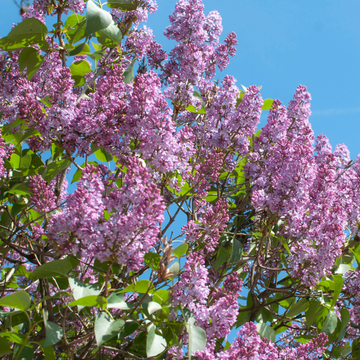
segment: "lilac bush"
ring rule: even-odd
[[[360,355],[359,331],[360,327],[360,234],[360,157],[353,161],[345,145],[338,145],[333,151],[325,134],[315,138],[311,126],[310,93],[300,84],[287,107],[277,99],[263,99],[257,86],[239,89],[233,76],[222,73],[236,52],[237,38],[233,31],[220,42],[223,29],[221,15],[215,10],[205,14],[202,0],[179,0],[163,33],[174,45],[171,51],[164,50],[144,22],[158,9],[155,0],[109,0],[106,4],[93,0],[34,0],[21,20],[0,43],[0,100],[1,122],[0,153],[0,247],[1,270],[0,287],[0,355],[7,359],[123,359],[274,360],[357,359]],[[44,24],[47,15],[56,19],[53,31]],[[261,113],[268,112],[266,126],[258,130]]]

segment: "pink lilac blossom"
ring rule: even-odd
[[[191,130],[185,129],[176,134],[175,127],[171,117],[172,113],[161,91],[161,83],[159,77],[152,71],[145,74],[139,74],[135,77],[134,82],[129,88],[128,103],[126,114],[126,121],[121,128],[121,133],[123,136],[123,143],[129,146],[132,139],[136,139],[135,151],[152,167],[161,172],[174,171],[176,170],[180,173],[185,172],[188,168],[187,164],[188,158],[195,152],[188,140]],[[185,133],[189,134],[184,137]]]
[[[8,172],[8,170],[4,167],[4,163],[5,163],[4,159],[9,159],[13,151],[11,145],[6,145],[4,138],[1,135],[1,128],[0,131],[0,178],[3,178],[7,176]]]
[[[132,22],[136,28],[141,22],[146,22],[148,18],[148,13],[155,13],[157,9],[157,2],[154,0],[145,0],[140,3],[136,10],[124,11],[120,9],[112,9],[111,13],[113,18],[116,23],[127,23]]]
[[[298,237],[302,237],[303,241],[293,245],[295,255],[293,259],[294,271],[302,277],[310,279],[309,282],[313,282],[322,277],[330,270],[335,260],[339,256],[346,241],[345,229],[349,224],[349,217],[359,208],[353,200],[352,191],[353,182],[358,183],[358,176],[353,168],[344,174],[343,165],[349,162],[348,153],[344,146],[338,147],[333,154],[326,137],[320,135],[317,140],[315,160],[317,164],[317,172],[316,177],[309,192],[310,197],[308,209],[303,218],[302,223],[292,227],[291,232]]]
[[[204,6],[200,0],[182,0],[177,3],[173,14],[169,16],[171,24],[165,31],[165,36],[169,39],[173,39],[178,43],[169,54],[169,61],[164,64],[164,71],[162,77],[168,85],[165,94],[168,98],[185,106],[191,104],[196,107],[201,106],[198,99],[193,96],[195,86],[199,87],[204,78],[211,79],[215,76],[215,63],[219,66],[220,70],[224,69],[228,63],[229,57],[234,55],[234,47],[236,40],[232,39],[233,35],[227,40],[230,45],[218,45],[219,36],[222,30],[221,18],[217,12],[213,11],[206,18],[203,12]]]
[[[57,12],[51,11],[51,9],[56,8],[51,0],[34,0],[33,5],[33,9],[35,14],[44,14],[44,15],[49,13],[53,15]],[[77,13],[82,13],[84,10],[86,6],[84,0],[66,0],[68,7],[72,12]],[[64,11],[65,15],[68,11],[65,7]]]
[[[206,331],[208,342],[208,347],[210,347],[210,343],[214,341],[217,338],[225,338],[230,332],[237,319],[239,306],[237,300],[239,294],[242,290],[243,283],[241,278],[234,274],[228,275],[223,283],[223,287],[215,291],[210,295],[215,299],[213,304],[209,308],[209,316],[212,320],[211,323],[206,324],[202,324]]]
[[[310,340],[308,344],[300,344],[295,348],[288,348],[280,351],[270,340],[262,340],[257,331],[256,324],[249,322],[244,324],[238,333],[238,336],[231,345],[229,349],[215,354],[212,350],[206,349],[202,351],[198,351],[194,354],[198,360],[296,360],[318,360],[318,359],[326,349],[325,344],[327,341],[327,336],[322,333],[315,339]]]
[[[313,137],[311,128],[306,118],[300,119],[292,119],[280,101],[275,100],[269,114],[268,120],[259,137],[254,139],[254,152],[249,153],[249,160],[246,169],[252,183],[252,204],[258,209],[268,210],[272,213],[277,213],[280,217],[295,211],[302,213],[308,202],[308,192],[315,175],[315,171],[312,160],[313,146]],[[297,216],[296,212],[293,216]]]
[[[46,9],[44,12],[42,9],[35,5],[31,5],[27,7],[27,11],[22,14],[22,20],[29,18],[35,18],[45,24],[45,18],[47,14],[47,13]]]
[[[32,195],[30,197],[30,204],[33,205],[33,209],[41,213],[46,213],[51,211],[56,208],[56,197],[54,194],[54,187],[50,186],[41,176],[37,174],[29,179],[29,188],[32,192]]]
[[[50,228],[47,234],[60,253],[71,248],[73,254],[91,256],[103,262],[107,260],[127,265],[129,270],[138,270],[142,265],[143,257],[158,240],[159,225],[163,220],[163,213],[165,209],[158,188],[151,182],[151,177],[147,170],[137,158],[130,158],[126,164],[127,172],[123,178],[116,178],[103,167],[98,169],[91,165],[87,166],[75,192],[67,196],[66,209],[52,216]],[[115,182],[121,179],[122,186],[118,187]]]
[[[226,224],[229,220],[228,209],[228,205],[225,199],[216,201],[218,202],[214,205],[202,200],[198,202],[198,206],[197,211],[199,215],[198,219],[196,222],[192,220],[188,221],[186,225],[182,228],[182,232],[186,235],[186,239],[188,243],[202,242],[205,246],[205,251],[209,253],[213,252],[217,246],[220,238],[220,233],[226,226]]]
[[[134,29],[127,37],[125,44],[125,49],[129,52],[133,54],[134,58],[140,60],[150,51],[150,47],[153,45],[154,37],[152,30],[144,25],[142,29],[138,30]]]
[[[258,211],[267,211],[284,220],[283,234],[293,239],[291,247],[292,256],[290,261],[293,268],[293,276],[298,276],[307,284],[313,284],[330,269],[344,242],[345,212],[336,203],[337,199],[336,190],[337,186],[334,182],[336,175],[335,170],[326,162],[328,158],[319,151],[321,159],[313,156],[313,144],[314,136],[308,120],[310,113],[310,96],[305,87],[299,86],[294,97],[287,110],[279,101],[275,100],[270,111],[268,122],[262,131],[259,137],[254,139],[254,152],[249,153],[249,159],[246,170],[252,184],[252,204]]]
[[[245,156],[249,151],[249,147],[250,143],[249,138],[255,131],[260,119],[263,100],[262,99],[259,90],[256,86],[250,86],[239,104],[236,105],[240,93],[239,89],[235,86],[235,78],[226,75],[221,84],[222,86],[217,90],[216,94],[207,111],[207,120],[202,124],[200,123],[195,129],[196,133],[203,132],[205,135],[205,143],[209,146],[214,146],[225,149],[230,147],[237,151],[240,156]]]
[[[350,162],[349,152],[344,145],[338,146],[333,154],[326,137],[322,135],[318,136],[315,146],[316,155],[314,157],[314,135],[308,120],[310,113],[310,95],[304,86],[299,86],[287,110],[278,100],[274,101],[268,120],[259,137],[254,139],[254,151],[249,154],[246,170],[252,185],[252,205],[260,212],[266,212],[284,222],[281,233],[292,240],[290,262],[294,276],[299,276],[306,285],[313,285],[329,272],[336,258],[341,255],[341,250],[346,240],[345,229],[349,224],[349,217],[359,218],[358,198],[354,200],[354,189],[358,188],[359,178],[356,166],[348,171],[346,167]]]
[[[188,309],[196,314],[198,310],[202,311],[210,292],[208,284],[208,271],[204,265],[205,263],[204,258],[204,254],[195,252],[190,254],[184,266],[184,270],[179,281],[174,285],[172,295],[172,304],[175,306],[181,306]]]
[[[136,139],[137,145],[135,151],[148,161],[154,171],[177,171],[181,173],[188,170],[188,159],[196,151],[188,140],[192,137],[190,127],[177,132],[171,117],[172,113],[161,91],[161,82],[157,75],[152,72],[137,75],[133,84],[125,84],[121,81],[124,70],[123,65],[113,65],[96,79],[96,93],[89,93],[86,98],[78,99],[78,95],[72,91],[73,83],[69,69],[62,66],[61,60],[52,53],[46,59],[42,67],[31,81],[27,81],[18,71],[17,56],[13,55],[9,60],[4,55],[3,62],[10,61],[15,69],[2,80],[3,119],[10,123],[19,118],[25,118],[25,124],[35,127],[41,132],[41,137],[33,137],[28,144],[35,150],[45,150],[51,142],[56,141],[70,154],[77,152],[79,155],[90,154],[92,144],[103,147],[110,152],[115,153],[120,157],[124,154],[132,153],[131,142]],[[41,99],[47,95],[49,106],[45,106]],[[80,57],[77,61],[85,60]]]
[[[204,253],[194,253],[189,255],[184,267],[184,271],[181,275],[179,281],[174,285],[172,295],[172,305],[176,307],[181,307],[182,310],[186,309],[190,311],[194,317],[196,325],[201,327],[206,330],[208,344],[208,348],[215,349],[215,339],[226,337],[230,332],[237,319],[238,311],[238,305],[237,300],[239,291],[241,291],[242,281],[238,276],[232,274],[227,277],[223,284],[223,288],[214,290],[211,294],[213,301],[209,306],[210,294],[209,289],[212,285],[207,269],[204,265]],[[183,343],[187,343],[185,337]],[[172,317],[177,317],[174,313]]]
[[[148,63],[151,68],[152,69],[156,69],[160,66],[162,62],[167,60],[168,58],[167,52],[163,50],[161,45],[159,44],[154,40],[152,40],[147,51]]]

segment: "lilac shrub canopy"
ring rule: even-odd
[[[0,147],[0,265],[0,355],[7,359],[126,359],[271,360],[360,359],[360,288],[360,158],[352,161],[345,145],[339,145],[333,150],[324,134],[315,138],[309,121],[311,97],[305,86],[299,85],[288,107],[279,100],[263,99],[257,86],[239,89],[235,78],[226,74],[221,82],[216,79],[236,54],[237,36],[232,31],[221,43],[222,19],[217,10],[205,14],[202,0],[179,0],[163,33],[175,45],[170,52],[164,51],[145,22],[157,8],[155,0],[109,0],[106,6],[95,0],[34,0],[21,19],[0,42],[0,100],[1,122]],[[54,16],[56,20],[53,31],[45,26],[45,17]],[[268,112],[266,125],[258,131],[262,111]],[[77,170],[70,178],[69,169]]]

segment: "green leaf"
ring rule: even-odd
[[[124,327],[122,331],[120,332],[119,337],[121,339],[122,339],[130,335],[139,328],[139,324],[135,322],[126,322]]]
[[[95,5],[92,0],[88,0],[87,5],[86,24],[85,31],[85,35],[88,36],[98,31],[106,28],[113,22],[111,14]]]
[[[321,303],[315,300],[311,300],[308,308],[305,312],[306,322],[307,322],[308,328],[313,324],[314,324],[316,318],[322,315],[323,312],[327,310],[327,309],[320,304]]]
[[[347,326],[350,320],[350,314],[348,310],[344,308],[340,310],[341,316],[341,323],[339,335],[337,339],[336,343],[338,343],[345,337],[346,331]]]
[[[263,103],[262,110],[270,110],[272,106],[274,100],[272,99],[265,99]]]
[[[16,344],[14,347],[14,355],[13,359],[22,360],[33,360],[34,358],[34,352],[33,347],[29,344],[28,344],[24,347],[21,349],[21,346],[21,345]],[[20,348],[21,350],[21,352],[20,353]]]
[[[148,280],[138,280],[135,285],[133,284],[132,284],[128,286],[120,292],[126,293],[124,292],[150,293],[153,293],[154,289],[154,287],[152,283]]]
[[[52,100],[51,95],[48,95],[44,96],[41,100],[38,96],[37,99],[38,101],[42,102],[45,106],[49,107],[51,106],[51,102],[50,104],[49,100]]]
[[[159,266],[161,257],[159,254],[155,253],[146,253],[144,257],[144,261],[147,266],[156,271],[158,271],[157,270]]]
[[[117,46],[121,42],[122,38],[122,33],[118,26],[116,24],[112,23],[108,26],[108,27],[102,30],[98,31],[99,35],[104,37],[112,41],[113,42],[112,46],[109,45],[109,47],[113,47]]]
[[[94,307],[92,306],[98,307],[104,309],[106,309],[107,305],[107,299],[104,297],[96,295],[89,295],[84,297],[83,297],[72,302],[68,304],[68,306],[72,306],[79,305],[82,307],[86,306],[87,307]]]
[[[195,90],[194,92],[194,96],[199,98],[203,106],[204,108],[205,106],[205,104],[200,93],[199,92]]]
[[[68,159],[63,159],[59,161],[55,161],[49,164],[42,175],[45,181],[50,182],[57,175],[62,171],[67,169],[71,164],[70,160]]]
[[[70,70],[72,75],[72,80],[73,78],[75,82],[74,86],[83,86],[85,83],[85,78],[84,76],[92,71],[89,62],[85,60],[79,60],[81,61],[76,61],[70,66]]]
[[[134,76],[134,72],[133,72],[135,61],[136,63],[136,59],[134,59],[131,63],[127,69],[123,74],[124,78],[124,83],[126,84],[130,83],[133,80]]]
[[[20,139],[16,145],[14,144],[16,146],[20,143],[21,143],[26,140],[33,136],[37,135],[41,135],[40,134],[39,130],[35,129],[36,128],[30,127]]]
[[[295,340],[301,343],[307,343],[312,339],[315,337],[311,335],[303,335],[305,336],[297,337],[296,336]]]
[[[63,331],[62,327],[50,321],[45,321],[46,338],[45,339],[41,346],[42,348],[46,348],[53,345],[57,343],[62,339],[63,335]]]
[[[137,6],[138,6],[139,2],[137,2],[129,0],[108,0],[107,2],[107,6],[110,8],[118,8],[122,10],[129,11],[136,10]]]
[[[344,356],[348,354],[351,352],[351,347],[350,343],[346,343],[345,345],[336,347],[333,347],[332,352],[331,350],[332,358],[330,359],[342,359],[349,358]],[[353,355],[350,359],[359,360],[359,357],[354,357],[355,354],[351,354]]]
[[[19,169],[20,167],[21,158],[18,154],[14,153],[11,156],[9,161],[12,168],[15,169]]]
[[[7,128],[4,127],[8,125],[4,125],[2,130],[2,134],[6,134],[10,132],[10,130],[11,130],[17,126],[21,126],[22,127],[27,119],[25,118],[17,118],[10,124],[9,124]]]
[[[44,62],[44,58],[41,56],[37,50],[31,47],[27,47],[22,50],[19,56],[19,65],[21,73],[26,67],[27,71],[27,79],[31,81],[32,78]]]
[[[107,298],[108,303],[107,307],[110,308],[114,308],[124,310],[128,310],[134,308],[134,305],[126,302],[124,299],[124,293],[114,292]]]
[[[172,275],[171,274],[170,279],[174,279],[180,272],[180,266],[179,262],[174,262],[173,265],[172,263],[168,269],[169,272],[173,274]]]
[[[90,54],[89,57],[94,60],[100,60],[105,54],[105,52],[97,51],[95,52]]]
[[[192,321],[187,323],[186,328],[188,332],[188,346],[189,358],[197,351],[201,351],[205,349],[207,341],[206,334],[205,330],[201,328],[194,325]]]
[[[70,271],[76,267],[74,262],[71,260],[71,256],[61,260],[54,260],[46,263],[36,268],[32,273],[31,278],[33,281],[42,278],[47,278],[59,276],[67,277]]]
[[[67,17],[64,28],[65,28],[66,32],[65,33],[69,40],[71,44],[75,43],[79,41],[83,38],[85,37],[85,24],[86,18],[77,14],[72,14]]]
[[[101,291],[100,287],[97,286],[92,284],[84,284],[80,281],[76,279],[72,278],[69,278],[69,283],[74,299],[77,300],[84,297],[91,295],[99,295]],[[78,310],[80,311],[83,307],[83,306],[78,305]]]
[[[100,346],[110,340],[117,336],[125,326],[125,320],[117,320],[115,321],[110,319],[109,315],[104,312],[101,312],[96,316],[94,329],[96,341],[99,347]]]
[[[25,291],[22,290],[18,291],[13,294],[8,295],[0,299],[0,306],[15,308],[23,311],[27,310],[30,306],[31,304],[31,300],[29,294]]]
[[[92,284],[84,284],[80,281],[74,278],[69,278],[69,283],[73,296],[75,300],[82,298],[89,295],[96,295],[100,294],[101,289],[97,286]]]
[[[229,256],[229,251],[223,247],[221,246],[218,251],[215,264],[215,268],[216,270],[219,268],[228,260]]]
[[[335,274],[343,274],[352,270],[352,269],[351,265],[345,264],[340,264],[338,268],[336,269]]]
[[[178,258],[179,258],[187,252],[188,248],[188,244],[187,243],[183,243],[181,244],[173,250],[172,254],[176,256]]]
[[[11,349],[9,342],[5,339],[1,337],[0,338],[0,356],[4,356],[12,353],[13,351]]]
[[[235,239],[233,241],[232,251],[231,256],[229,262],[232,263],[236,263],[240,261],[242,257],[243,252],[243,248],[242,244],[239,240]]]
[[[159,303],[160,304],[167,304],[169,301],[169,297],[170,293],[168,290],[164,290],[162,289],[155,292],[154,292],[153,296],[153,300]]]
[[[43,352],[45,356],[45,359],[48,360],[56,360],[56,358],[54,350],[52,346],[48,346],[48,347],[43,348]]]
[[[333,308],[341,292],[343,285],[343,277],[340,275],[333,275],[334,285],[333,299],[332,299],[331,303],[331,307]]]
[[[13,50],[20,49],[29,45],[37,44],[41,42],[45,41],[48,31],[47,27],[40,21],[34,17],[25,19],[18,25],[5,37],[0,40],[0,47],[4,50]]]
[[[332,334],[335,330],[336,329],[338,320],[335,312],[336,311],[330,310],[321,329],[321,332],[323,332],[327,335],[328,335]]]
[[[158,302],[150,301],[151,302],[147,302],[143,303],[143,308],[147,310],[148,314],[150,315],[157,311],[162,309],[162,307]]]
[[[19,184],[15,184],[8,192],[8,193],[13,194],[23,195],[27,195],[31,193],[27,185],[23,183],[17,183]]]
[[[2,316],[2,321],[4,321],[5,327],[10,328],[8,327],[13,327],[26,322],[28,321],[28,318],[25,312],[20,310],[21,311],[2,312],[1,318]],[[3,320],[7,319],[6,320],[6,321]]]
[[[69,52],[69,56],[83,55],[87,55],[90,54],[91,51],[89,45],[85,42],[78,45],[70,51]]]
[[[294,304],[286,314],[287,317],[292,317],[306,310],[307,309],[309,305],[309,301],[307,299],[303,298],[301,300]]]
[[[16,333],[13,331],[8,331],[4,332],[1,332],[0,334],[0,338],[5,337],[11,342],[13,342],[17,344],[23,344],[26,340],[25,335],[20,334]]]
[[[146,353],[147,357],[152,357],[156,356],[161,353],[166,349],[167,345],[167,343],[165,339],[161,336],[157,334],[156,333],[156,329],[155,325],[151,324],[148,328],[148,333],[146,339]],[[190,334],[189,337],[190,339]]]
[[[257,330],[260,336],[264,339],[266,339],[264,338],[271,340],[274,344],[275,342],[275,332],[272,327],[271,327],[265,323],[259,322],[261,323],[256,324]]]
[[[34,53],[38,54],[38,51],[35,49],[31,47],[26,47],[28,48],[24,48],[20,53],[18,58],[19,68],[20,72],[23,72],[27,66],[28,61],[28,57]]]
[[[94,152],[96,158],[102,162],[110,162],[112,160],[112,156],[106,152],[103,148],[101,148]]]
[[[72,180],[71,184],[78,181],[82,177],[83,173],[83,171],[79,169],[75,172],[75,173]],[[95,161],[88,161],[87,164],[96,166],[99,164]],[[83,163],[81,166],[81,168],[84,168],[86,165],[86,163]]]
[[[193,113],[204,114],[206,114],[206,110],[203,107],[198,110],[192,105],[189,105],[189,106],[185,108],[187,110]]]

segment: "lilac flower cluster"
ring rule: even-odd
[[[238,307],[237,298],[242,286],[242,280],[236,275],[229,275],[223,283],[223,288],[214,290],[211,294],[209,289],[214,285],[209,276],[204,260],[204,253],[199,253],[193,252],[188,257],[184,267],[184,271],[181,275],[180,280],[174,285],[172,293],[172,305],[177,309],[190,311],[195,320],[195,324],[205,329],[208,341],[208,348],[213,351],[216,345],[215,338],[224,338],[229,334],[232,327],[236,321],[238,313]],[[178,349],[172,349],[173,353],[178,353],[179,358],[183,358]],[[172,317],[177,318],[174,312]],[[186,336],[183,341],[186,342]]]
[[[198,202],[199,207],[197,209],[199,216],[196,222],[192,220],[188,221],[186,225],[182,228],[182,232],[185,233],[187,242],[192,243],[202,242],[205,246],[205,251],[211,253],[217,247],[220,237],[220,231],[224,229],[229,219],[227,202],[224,200],[220,200],[214,205],[212,205],[203,200]]]
[[[289,348],[279,351],[275,345],[270,341],[262,340],[257,331],[256,324],[249,322],[242,327],[238,333],[239,336],[233,342],[228,350],[222,351],[215,355],[212,351],[207,348],[201,352],[197,351],[194,355],[200,360],[296,360],[317,360],[322,354],[325,349],[325,344],[327,341],[327,336],[323,333],[319,335],[316,339],[313,339],[306,344],[302,344],[294,348]]]
[[[67,196],[66,207],[61,212],[53,215],[47,235],[59,252],[71,250],[74,255],[81,255],[87,258],[95,258],[102,262],[107,261],[126,264],[129,270],[139,269],[142,265],[143,257],[158,240],[159,225],[163,220],[164,205],[158,189],[152,182],[150,174],[136,157],[128,159],[126,174],[119,178],[111,174],[103,167],[99,169],[91,165],[87,166],[75,192]],[[121,181],[121,187],[117,186],[116,181]]]
[[[207,118],[205,124],[199,124],[195,131],[200,132],[205,134],[205,144],[209,147],[213,146],[223,149],[232,148],[241,156],[245,156],[249,150],[249,138],[255,131],[260,119],[262,105],[263,101],[260,95],[259,89],[255,86],[250,86],[243,97],[241,102],[237,105],[240,94],[240,90],[235,85],[236,80],[230,76],[225,77],[211,102],[207,111]]]
[[[45,180],[38,174],[29,178],[29,188],[32,192],[32,195],[30,197],[30,204],[33,205],[33,209],[41,213],[46,213],[51,211],[56,208],[56,198],[53,187],[51,185],[47,184]]]
[[[12,148],[12,146],[8,145],[7,146],[4,139],[1,135],[1,128],[0,131],[0,178],[3,178],[7,176],[8,172],[8,171],[4,166],[4,159],[9,159],[13,151]]]
[[[31,17],[34,16],[40,20],[48,14],[55,15],[56,8],[52,0],[34,0],[32,6],[29,6],[28,11],[24,13],[23,18]],[[67,13],[69,8],[73,13],[82,13],[86,6],[85,2],[82,0],[65,0],[63,6],[64,4],[64,13]]]
[[[116,8],[112,9],[112,16],[115,22],[119,24],[133,22],[136,28],[141,22],[146,22],[148,18],[148,13],[154,13],[157,9],[157,4],[156,0],[145,0],[138,3],[138,7],[134,10],[128,11],[123,11]]]
[[[161,83],[159,77],[151,71],[145,74],[138,74],[133,81],[135,82],[128,87],[128,105],[126,111],[126,121],[121,128],[121,133],[123,136],[123,142],[120,148],[121,153],[124,153],[123,145],[130,147],[131,140],[136,138],[136,143],[135,150],[155,170],[160,172],[177,171],[181,173],[188,169],[187,162],[189,158],[194,152],[193,146],[184,138],[184,134],[192,131],[188,128],[176,134],[174,123],[171,118],[172,112],[167,103],[161,91]]]
[[[358,176],[354,168],[343,178],[344,167],[350,161],[347,149],[340,145],[333,154],[327,140],[322,134],[318,137],[315,147],[317,153],[314,157],[314,135],[308,120],[310,113],[310,95],[304,86],[299,86],[287,110],[278,100],[274,101],[268,120],[259,137],[254,140],[254,151],[249,154],[249,160],[246,167],[247,175],[252,184],[252,204],[258,211],[269,214],[273,221],[283,220],[282,234],[292,240],[291,251],[291,263],[294,276],[299,276],[305,284],[312,285],[328,273],[341,251],[346,239],[344,231],[349,219],[349,214],[358,219],[358,203],[349,200],[354,198],[349,196],[358,183]]]
[[[218,44],[220,35],[222,31],[221,17],[217,11],[213,11],[206,17],[203,12],[204,6],[201,0],[181,0],[176,4],[174,13],[169,17],[171,24],[165,31],[165,36],[178,42],[169,55],[169,61],[164,64],[164,71],[162,75],[168,84],[164,92],[167,97],[177,103],[179,102],[186,106],[192,104],[196,106],[200,106],[199,101],[194,95],[194,86],[200,88],[205,76],[206,79],[211,79],[215,76],[216,64],[221,71],[226,67],[229,61],[229,56],[235,56],[236,37],[234,33],[227,37],[225,44]]]

